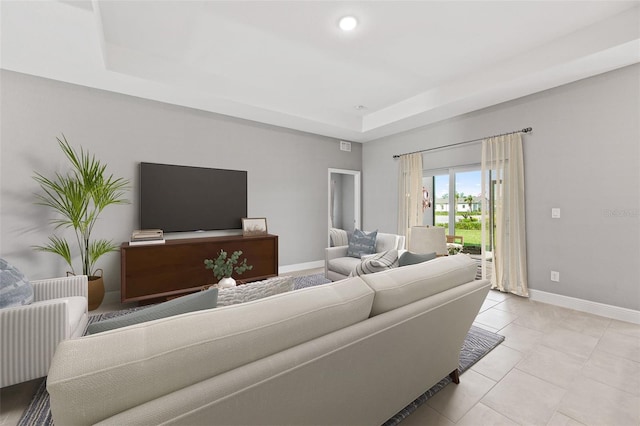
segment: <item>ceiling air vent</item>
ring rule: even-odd
[[[351,152],[351,142],[344,141],[340,141],[340,150],[342,151]]]

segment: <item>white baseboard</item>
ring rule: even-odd
[[[296,264],[280,266],[278,273],[280,274],[284,274],[292,272],[310,269],[324,268],[325,262],[324,260],[316,261]]]
[[[640,324],[640,311],[605,304],[571,297],[532,289],[529,290],[531,300],[555,305],[588,313],[631,323]]]

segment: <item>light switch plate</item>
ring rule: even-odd
[[[560,208],[552,208],[551,211],[551,217],[554,218],[559,218],[561,217],[561,213]]]

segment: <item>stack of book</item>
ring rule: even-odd
[[[133,231],[129,245],[136,245],[159,244],[164,244],[165,242],[162,230],[158,229],[148,229],[144,230],[137,230]]]

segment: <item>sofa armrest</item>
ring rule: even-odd
[[[348,244],[343,246],[329,247],[325,249],[325,277],[328,278],[328,270],[329,272],[328,265],[329,261],[333,259],[347,256]]]
[[[326,256],[325,256],[327,261],[333,259],[341,257],[346,257],[347,255],[348,245],[343,245],[345,246],[339,246],[326,248],[325,250]]]
[[[83,275],[30,281],[34,290],[34,302],[74,296],[79,296],[88,297],[88,277]]]
[[[60,299],[0,310],[0,329],[4,332],[0,333],[0,356],[2,363],[0,378],[0,387],[3,387],[45,376],[47,375],[51,360],[59,342],[68,337],[69,327],[68,300]]]

